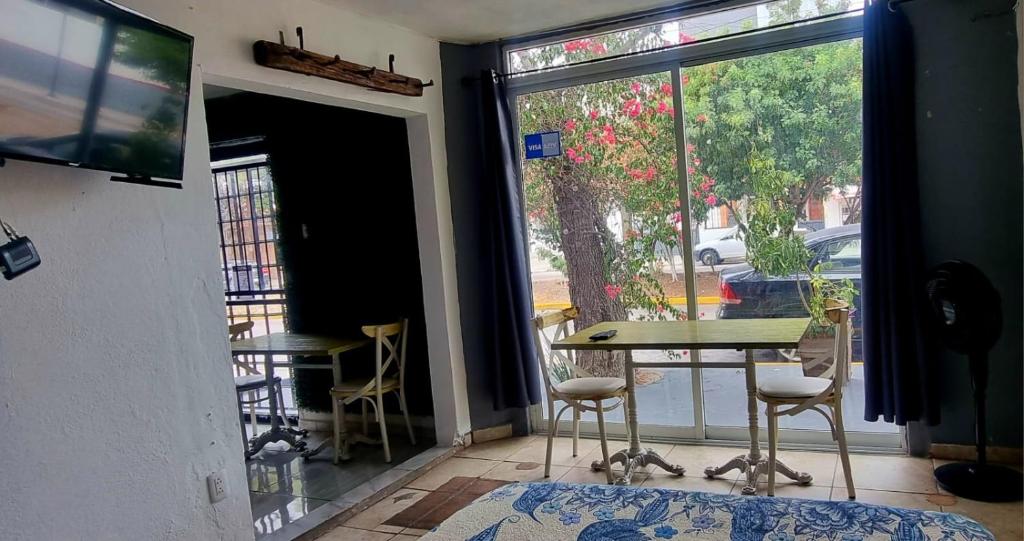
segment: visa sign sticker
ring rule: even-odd
[[[526,159],[535,159],[555,157],[560,156],[562,152],[561,149],[560,132],[553,131],[525,135],[524,142]]]

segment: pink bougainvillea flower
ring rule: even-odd
[[[595,135],[593,131],[589,131],[585,134],[585,138],[588,143],[593,143],[595,140]]]
[[[667,95],[671,95],[672,93],[672,87],[671,83],[663,83],[661,86],[661,90],[663,94]]]
[[[673,223],[681,223],[682,219],[682,217],[681,212],[677,211],[671,215],[671,219]]]
[[[688,166],[687,169],[687,173],[690,175],[692,175],[696,173],[696,169],[692,166]]]
[[[660,304],[656,306],[656,310],[660,313],[665,311],[665,307],[662,305]]]
[[[606,54],[607,50],[606,46],[600,42],[595,41],[590,43],[589,48],[592,53],[599,54]]]
[[[615,299],[621,294],[622,288],[621,286],[610,284],[606,284],[605,289],[606,295],[611,299]]]
[[[584,163],[586,160],[585,156],[579,155],[577,155],[574,159],[574,163],[580,164]]]
[[[589,114],[590,119],[595,120],[597,119],[599,115],[598,111],[594,110],[591,110]]]
[[[571,132],[575,130],[576,126],[576,121],[573,119],[569,119],[565,124],[565,129],[567,132]]]
[[[695,121],[701,123],[707,122],[708,118],[705,114],[701,113],[702,114],[699,114],[695,117]]]
[[[673,117],[675,112],[674,107],[669,107],[667,111],[666,112],[668,116]]]
[[[668,110],[668,106],[664,101],[660,101],[658,105],[658,112],[660,113],[664,113]]]
[[[683,32],[679,32],[679,43],[682,44],[692,43],[692,42],[696,41],[696,38]]]
[[[696,147],[691,143],[687,143],[686,146],[686,152],[688,153],[692,153],[694,152]]]
[[[707,196],[705,200],[708,205],[715,206],[717,205],[717,197],[713,194],[711,194]]]
[[[643,177],[643,172],[637,169],[631,169],[628,173],[631,178],[635,179],[639,179]]]
[[[630,88],[632,92],[637,94],[641,92],[642,88],[641,84],[638,82],[635,82],[631,83]]]
[[[649,166],[645,173],[645,178],[648,180],[653,180],[656,174],[656,170],[653,166]]]
[[[574,160],[576,157],[576,153],[575,149],[571,148],[567,148],[569,149],[566,149],[566,155],[570,160]]]
[[[692,160],[693,165],[695,166],[699,166],[701,165],[701,161],[699,157],[693,157]]]

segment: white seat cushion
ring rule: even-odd
[[[584,398],[606,396],[613,394],[625,388],[626,384],[625,380],[621,378],[609,377],[582,377],[567,380],[554,385],[554,389],[559,393],[575,397]]]
[[[818,395],[832,384],[832,380],[828,379],[813,377],[780,377],[767,380],[758,386],[758,390],[763,395],[782,398],[809,398]]]

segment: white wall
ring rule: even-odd
[[[386,65],[388,52],[397,54],[397,71],[440,82],[438,43],[408,31],[305,0],[223,0],[204,2],[131,0],[130,7],[196,36],[196,65],[189,121],[185,190],[177,191],[110,183],[106,174],[11,161],[0,172],[0,215],[33,239],[43,258],[43,266],[11,282],[0,282],[0,435],[0,537],[7,539],[249,539],[252,531],[224,330],[224,312],[201,86],[204,82],[408,117],[435,410],[439,438],[451,439],[469,429],[457,299],[440,87],[426,89],[424,98],[399,97],[259,67],[251,61],[251,43],[257,39],[276,39],[277,31],[305,27],[307,47],[366,64]],[[206,498],[205,475],[220,468],[227,469],[230,497],[212,507]]]

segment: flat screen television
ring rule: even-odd
[[[192,37],[102,0],[0,0],[0,157],[52,163],[114,172],[142,178],[182,179],[193,42]]]

